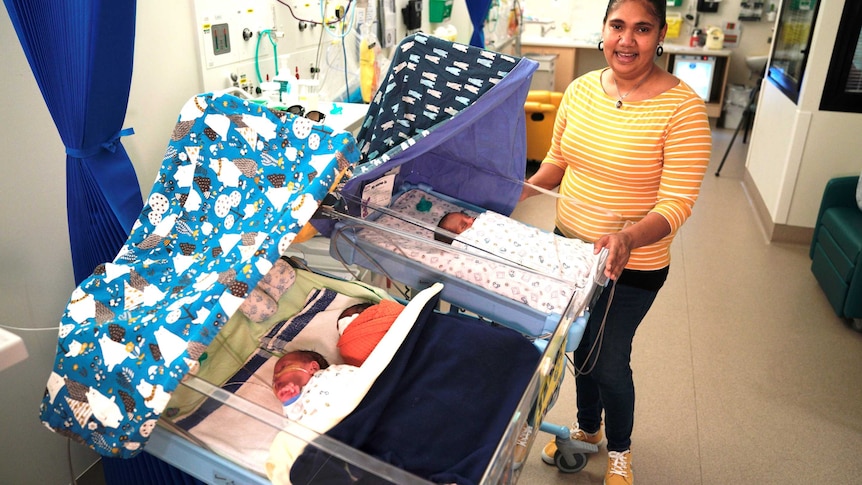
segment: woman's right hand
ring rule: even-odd
[[[632,240],[630,235],[619,231],[618,233],[610,234],[603,236],[594,243],[594,253],[598,254],[602,248],[607,248],[608,254],[604,271],[604,275],[612,280],[617,281],[623,270],[627,264],[631,254],[632,246]]]

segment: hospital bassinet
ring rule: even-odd
[[[531,75],[538,65],[529,59],[517,59],[468,47],[451,50],[443,40],[417,35],[404,41],[404,54],[394,58],[392,68],[374,99],[356,141],[364,158],[338,192],[342,203],[334,217],[339,223],[313,221],[331,240],[331,255],[347,264],[358,264],[419,289],[433,281],[445,281],[442,299],[536,337],[552,331],[570,298],[576,295],[576,306],[585,307],[601,274],[578,281],[562,281],[513,264],[494,264],[491,280],[499,280],[499,284],[523,284],[516,295],[495,291],[496,281],[483,286],[405,255],[403,248],[392,247],[426,245],[416,253],[432,252],[442,257],[459,258],[459,251],[432,243],[423,227],[434,226],[442,214],[441,203],[457,211],[462,208],[479,212],[487,210],[506,215],[511,213],[521,193],[526,169],[526,147],[524,105]],[[412,201],[392,210],[391,203],[415,188],[434,195],[434,201],[408,214]],[[552,303],[537,294],[534,284],[561,295]],[[411,221],[396,228],[379,224],[380,216]],[[378,236],[394,244],[384,247],[370,241]],[[429,85],[429,78],[435,78],[437,82]]]
[[[352,412],[327,432],[311,430],[283,418],[277,408],[253,397],[262,389],[251,376],[265,365],[252,364],[260,355],[260,336],[303,313],[307,289],[335,290],[374,299],[387,297],[382,289],[297,271],[297,281],[313,281],[279,300],[277,314],[262,323],[252,322],[237,309],[251,290],[274,265],[344,170],[358,158],[351,136],[228,96],[196,95],[183,109],[154,189],[125,247],[114,261],[100,268],[74,292],[62,321],[57,357],[42,407],[42,418],[49,427],[110,457],[134,457],[143,450],[209,483],[267,483],[264,472],[247,461],[252,445],[240,437],[260,439],[257,449],[279,436],[302,444],[294,483],[315,483],[315,477],[327,476],[327,484],[362,476],[370,483],[422,483],[444,476],[460,483],[513,483],[519,472],[514,460],[515,440],[525,426],[542,422],[565,368],[564,349],[574,327],[584,331],[584,304],[573,300],[554,317],[556,325],[542,325],[540,351],[519,333],[460,313],[442,314],[435,305],[446,285],[426,283],[405,306],[416,314],[402,339],[412,353],[393,352],[392,361]],[[453,152],[468,151],[485,163],[498,142],[473,130],[499,105],[500,124],[512,135],[507,157],[523,157],[523,98],[534,66],[529,62],[417,35],[407,38],[398,48],[404,59],[393,62],[392,75],[430,63],[450,62],[415,75],[422,85],[435,82],[433,73],[453,73],[468,85],[450,98],[467,109],[451,111],[428,100],[422,114],[410,120],[415,133],[400,144],[383,135],[379,142],[396,148],[374,154],[374,143],[362,145],[370,165],[360,166],[352,181],[376,179],[371,170],[380,160],[426,152],[438,162],[430,172],[445,173],[451,168],[446,160]],[[505,376],[488,372],[482,376],[497,387],[486,393],[494,402],[476,402],[477,414],[493,416],[493,423],[463,417],[464,429],[452,429],[446,441],[471,443],[476,429],[485,430],[469,460],[430,467],[393,458],[404,422],[371,420],[403,415],[405,397],[420,390],[410,385],[424,375],[415,373],[434,361],[454,367],[465,363],[482,371],[481,362],[499,363],[502,370],[511,353],[495,350],[479,361],[465,360],[489,334],[500,340],[506,349],[519,348],[520,364]],[[441,184],[447,194],[506,214],[514,205],[523,171],[506,162],[499,167],[473,166],[471,178],[482,187],[495,180],[493,194],[473,198],[468,183]],[[443,380],[424,386],[423,402],[434,404],[434,391],[462,394],[476,383]],[[400,173],[428,176],[428,165],[417,165]],[[431,458],[444,457],[445,446],[423,450]],[[220,418],[203,433],[199,425],[214,415]],[[579,292],[584,302],[596,288],[593,284]],[[378,125],[367,120],[362,132],[372,133]],[[480,68],[463,62],[463,55],[473,56]],[[454,90],[454,81],[442,81],[446,89]],[[440,415],[430,408],[421,417]],[[467,347],[458,350],[459,335]]]
[[[213,352],[203,377],[194,376],[185,380],[176,394],[194,401],[206,417],[190,424],[188,414],[174,414],[174,408],[182,405],[183,399],[172,400],[149,439],[145,451],[207,483],[270,483],[255,456],[268,453],[274,436],[286,432],[309,445],[293,466],[292,483],[350,483],[359,476],[371,483],[431,483],[446,477],[458,483],[516,483],[519,470],[514,460],[516,440],[527,423],[540,423],[551,404],[565,365],[562,355],[570,326],[583,326],[583,319],[575,320],[574,309],[561,317],[559,327],[545,341],[547,346],[542,353],[514,333],[505,333],[501,349],[487,340],[489,335],[498,337],[503,330],[465,315],[442,315],[433,310],[435,299],[428,299],[425,321],[409,332],[405,344],[412,352],[400,352],[376,385],[384,390],[372,389],[354,413],[326,434],[319,434],[288,421],[273,406],[270,390],[255,384],[254,377],[247,377],[237,389],[238,380],[246,369],[240,335],[249,328],[260,330],[236,314],[225,328],[224,344],[233,346]],[[423,453],[410,454],[434,465],[445,464],[452,443],[463,443],[472,453],[456,450],[463,460],[446,466],[455,470],[473,470],[473,475],[445,475],[416,468],[417,464],[393,459],[393,452],[406,445],[399,438],[423,448]],[[300,276],[297,281],[318,283],[345,292],[356,291],[359,283],[339,281],[315,274]],[[225,372],[225,367],[239,370],[228,378],[212,378],[212,367]],[[441,421],[441,399],[468,415],[446,412]],[[426,371],[443,364],[443,381]],[[465,376],[464,368],[473,371],[469,380],[450,380],[453,375]],[[374,421],[368,415],[390,417],[386,422]],[[146,483],[153,475],[143,475],[138,483]],[[450,400],[457,394],[470,402]],[[123,475],[122,483],[129,483],[127,475]],[[416,379],[423,375],[434,381]],[[417,401],[426,405],[414,409]],[[372,422],[373,429],[362,428]],[[488,416],[495,416],[493,425]]]
[[[561,360],[569,326],[584,324],[574,321],[574,311],[562,316],[558,329],[546,341],[548,346],[542,353],[515,333],[460,314],[441,314],[435,310],[434,286],[416,296],[425,307],[423,317],[407,336],[396,357],[357,409],[326,434],[318,434],[288,421],[265,399],[253,399],[255,385],[251,379],[240,389],[229,389],[195,376],[183,382],[185,399],[199,397],[198,409],[206,409],[215,426],[221,427],[216,434],[213,426],[200,425],[187,430],[181,418],[163,416],[145,450],[208,483],[270,483],[260,468],[252,464],[254,454],[268,451],[273,435],[288,433],[309,444],[290,470],[293,483],[352,483],[356,479],[393,484],[446,482],[495,484],[517,482],[518,468],[514,461],[515,443],[524,425],[540,422],[548,409],[565,363]],[[357,283],[327,280],[325,276],[302,276],[342,290]],[[397,452],[404,447],[413,450],[420,446],[423,452],[400,457]],[[230,342],[236,342],[237,320],[233,319]],[[443,379],[428,370],[442,365]],[[224,351],[213,358],[225,361],[229,352]],[[451,380],[453,375],[465,375],[468,380]],[[433,473],[422,466],[442,466]],[[427,300],[422,299],[429,290],[433,293]],[[233,375],[226,384],[236,385]],[[452,453],[460,457],[453,464]]]
[[[567,275],[546,273],[543,267],[527,267],[476,248],[471,251],[433,240],[436,224],[446,213],[463,212],[473,215],[483,214],[484,209],[439,194],[427,187],[414,188],[405,184],[403,193],[396,194],[388,208],[368,209],[367,218],[343,218],[331,236],[331,253],[337,260],[367,268],[413,288],[425,288],[430,282],[439,281],[445,283],[442,298],[451,304],[535,337],[550,334],[557,326],[559,317],[573,299],[576,307],[584,308],[596,293],[593,288],[601,282],[605,252],[595,255],[590,244],[583,246],[588,254],[556,253],[552,245],[540,248],[548,250],[547,259],[562,258],[573,268]],[[581,336],[576,333],[571,340],[576,344]]]

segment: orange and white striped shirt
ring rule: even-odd
[[[626,268],[636,270],[659,270],[670,264],[670,245],[679,228],[691,214],[710,158],[711,134],[704,101],[684,82],[650,99],[624,103],[620,110],[615,107],[616,99],[606,94],[601,85],[601,70],[595,70],[573,81],[566,90],[557,113],[551,146],[543,163],[551,163],[565,170],[560,187],[561,198],[557,202],[556,226],[567,236],[592,242],[605,234],[618,231],[629,221],[637,222],[653,211],[661,215],[670,223],[671,233],[656,243],[633,250]]]

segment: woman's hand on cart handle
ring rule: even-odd
[[[594,251],[597,255],[602,248],[608,248],[608,253],[604,274],[615,281],[618,279],[629,260],[632,250],[655,243],[670,234],[671,228],[667,220],[658,213],[651,213],[635,224],[627,223],[621,231],[603,236],[595,241]]]
[[[603,236],[596,241],[594,245],[594,253],[598,254],[602,248],[607,248],[608,252],[604,272],[605,276],[615,281],[619,278],[630,257],[632,248],[632,240],[631,236],[622,232],[608,234]]]

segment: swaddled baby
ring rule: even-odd
[[[274,392],[284,406],[284,412],[287,417],[296,420],[301,420],[304,414],[320,412],[321,409],[332,408],[337,405],[330,400],[339,395],[336,391],[340,388],[345,390],[350,388],[352,376],[362,365],[405,307],[397,302],[382,299],[377,305],[369,302],[354,305],[341,312],[336,323],[339,334],[338,349],[345,363],[330,365],[322,355],[310,350],[297,350],[283,354],[275,364],[272,383]]]
[[[549,276],[577,283],[588,279],[594,275],[595,267],[594,245],[577,239],[566,238],[520,222],[497,213],[486,211],[474,217],[462,212],[450,212],[442,217],[437,227],[458,235],[454,238],[435,232],[436,239],[472,253],[494,258],[527,268]]]

